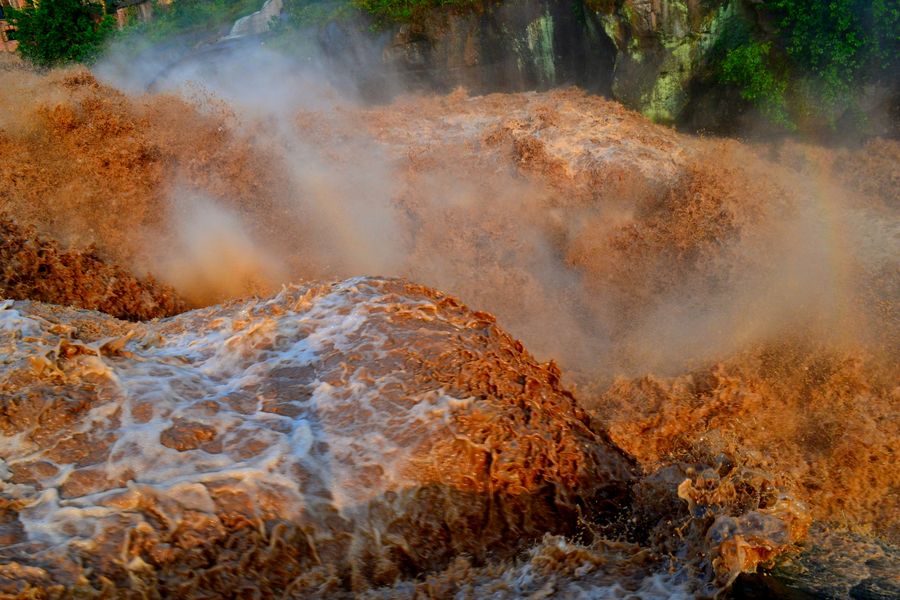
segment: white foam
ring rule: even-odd
[[[370,311],[391,309],[398,299],[381,295],[362,279],[353,279],[311,297],[292,287],[270,300],[250,302],[240,307],[206,309],[163,321],[128,339],[121,352],[129,357],[81,355],[65,361],[66,377],[92,377],[102,391],[97,402],[63,435],[109,433],[116,435],[105,460],[90,466],[110,482],[96,491],[64,493],[64,485],[80,467],[57,463],[58,473],[40,478],[38,483],[4,484],[3,492],[27,500],[19,515],[30,540],[51,544],[82,543],[133,506],[129,493],[166,497],[183,507],[212,514],[215,509],[206,485],[221,484],[255,499],[262,489],[277,490],[279,515],[289,519],[310,508],[307,484],[324,488],[336,509],[346,516],[383,492],[415,484],[405,471],[415,449],[397,442],[404,432],[417,431],[421,438],[447,426],[451,411],[467,406],[468,398],[454,398],[439,390],[425,391],[390,410],[378,405],[385,387],[400,383],[390,372],[376,375],[358,364],[378,365],[389,343],[386,332],[370,324]],[[59,345],[64,335],[52,332],[49,324],[8,309],[0,311],[0,332],[17,337],[11,357],[19,362]],[[37,461],[51,462],[48,448],[39,448],[20,435],[0,437],[6,470]],[[198,447],[182,451],[161,444],[168,430],[180,423],[199,424],[212,443],[185,442]],[[353,369],[344,363],[322,367],[324,361],[356,352],[364,355]],[[282,390],[270,387],[285,369],[295,369],[284,377]],[[287,414],[275,414],[266,402],[285,404]],[[22,331],[36,337],[32,342],[21,341]],[[298,472],[306,473],[315,484],[304,483]]]

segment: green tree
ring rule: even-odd
[[[828,123],[833,128],[841,116],[857,114],[865,121],[857,103],[863,84],[880,80],[889,86],[897,84],[900,49],[900,0],[764,0],[760,6],[772,19],[776,27],[773,34],[767,35],[759,31],[743,30],[723,41],[723,50],[718,65],[719,81],[737,87],[744,99],[759,107],[772,120],[791,129],[795,120],[808,117]]]
[[[741,97],[757,106],[774,122],[791,129],[793,125],[787,112],[785,97],[787,82],[784,77],[780,77],[770,65],[771,43],[764,43],[756,41],[750,41],[728,51],[720,66],[720,79],[723,83],[735,85],[740,91]]]
[[[779,36],[785,50],[800,73],[811,75],[821,81],[826,102],[834,102],[846,98],[863,77],[877,77],[893,68],[896,62],[900,29],[900,4],[895,0],[767,0],[765,6],[778,18]]]
[[[91,62],[100,54],[108,37],[114,30],[114,18],[103,13],[103,6],[84,0],[40,0],[37,5],[33,4],[21,10],[7,9],[9,21],[16,27],[16,38],[19,42],[18,51],[26,59],[42,67],[48,67],[73,62]]]

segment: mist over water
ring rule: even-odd
[[[789,140],[766,145],[686,136],[651,123],[611,102],[573,90],[469,97],[463,89],[448,96],[407,95],[387,105],[366,105],[353,90],[353,78],[246,43],[200,54],[174,64],[146,54],[140,63],[120,64],[113,53],[90,74],[81,70],[22,75],[0,92],[3,103],[22,93],[35,99],[30,106],[0,116],[0,144],[22,161],[7,174],[0,210],[76,249],[94,246],[102,258],[170,285],[194,307],[276,292],[285,284],[363,276],[402,277],[461,298],[471,308],[490,312],[541,361],[555,360],[583,406],[647,472],[680,480],[674,461],[708,463],[722,454],[739,466],[722,477],[720,502],[752,471],[768,472],[766,483],[805,503],[813,518],[897,541],[897,476],[888,463],[899,442],[896,419],[900,282],[895,163],[900,154],[897,142],[880,140],[860,149],[820,148]],[[532,565],[552,563],[561,574],[587,550],[552,539],[532,549],[531,563],[493,572],[455,565],[439,576],[452,580],[458,569],[479,586],[499,579],[527,590]],[[645,598],[691,592],[659,572],[636,569]],[[608,547],[600,554],[622,551],[621,572],[595,583],[594,593],[616,596],[616,577],[626,581],[634,554]],[[700,487],[677,492],[686,503],[702,503]]]
[[[812,162],[803,172],[764,158],[765,152],[723,141],[692,139],[642,124],[636,140],[623,128],[597,127],[597,115],[616,111],[596,100],[569,95],[466,98],[464,92],[444,100],[411,97],[390,107],[365,107],[339,75],[250,44],[207,54],[148,72],[108,62],[96,68],[102,79],[121,89],[153,88],[193,98],[200,111],[228,111],[230,134],[245,137],[249,150],[263,153],[270,183],[253,202],[276,207],[284,220],[250,206],[223,187],[210,206],[237,206],[245,227],[268,245],[255,289],[273,289],[286,280],[376,274],[402,276],[455,293],[473,305],[489,309],[541,356],[590,375],[673,373],[799,329],[829,342],[866,332],[896,345],[896,330],[871,322],[866,273],[883,272],[899,250],[893,211],[875,211],[866,203],[880,201],[840,182],[839,165]],[[195,191],[188,187],[168,192],[172,207]],[[167,268],[148,268],[165,280]],[[787,149],[803,159],[804,148]],[[616,114],[616,118],[634,122],[632,115]]]

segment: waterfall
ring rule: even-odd
[[[260,10],[236,20],[228,35],[222,39],[231,39],[264,33],[269,29],[271,20],[278,17],[281,13],[283,8],[283,0],[266,0]]]

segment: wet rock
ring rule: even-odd
[[[787,600],[827,599],[884,600],[900,598],[900,548],[886,542],[852,533],[829,529],[821,524],[812,529],[806,551],[782,562],[776,568],[762,573],[742,575],[736,583],[732,595],[736,600],[763,597]]]
[[[716,97],[709,89],[699,90],[696,85],[709,79],[708,68],[719,39],[739,21],[756,26],[752,4],[741,0],[592,0],[570,3],[545,0],[486,3],[478,10],[466,11],[433,9],[419,15],[410,23],[387,26],[373,37],[368,27],[353,20],[332,21],[318,35],[323,52],[344,71],[349,70],[364,78],[366,73],[392,72],[408,83],[430,89],[447,90],[460,85],[475,93],[522,91],[571,84],[609,96],[659,122],[674,123],[690,118],[695,125],[714,126],[730,112],[723,108],[703,122],[691,107],[697,93],[706,107],[716,105]],[[371,93],[384,92],[373,83]]]
[[[602,24],[616,44],[615,78],[612,84],[613,97],[656,121],[671,123],[681,121],[692,100],[692,85],[703,73],[708,64],[717,41],[739,20],[752,22],[752,15],[742,0],[718,0],[711,2],[699,2],[695,0],[625,0],[614,3],[616,7],[601,13]]]
[[[473,11],[431,10],[410,22],[379,27],[375,36],[367,22],[340,20],[331,22],[318,33],[319,44],[325,56],[335,63],[335,69],[357,73],[363,80],[363,91],[372,95],[385,94],[383,75],[385,69],[415,87],[443,90],[463,86],[475,93],[540,89],[573,84],[604,94],[610,93],[616,51],[596,15],[579,3],[557,2],[550,0],[527,0],[520,2],[490,2]]]

